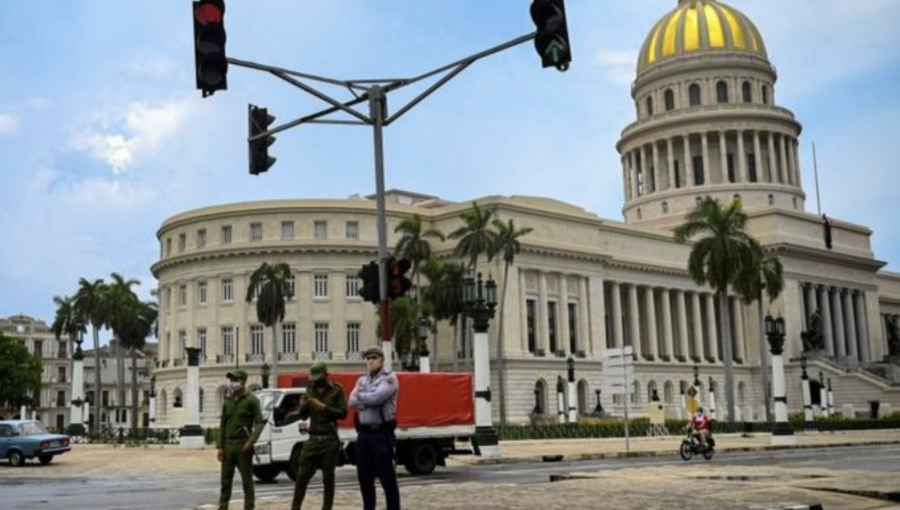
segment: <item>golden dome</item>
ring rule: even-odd
[[[714,0],[679,0],[678,6],[659,20],[651,30],[640,52],[637,70],[638,74],[655,64],[666,61],[670,58],[717,51],[737,51],[758,55],[767,60],[767,55],[763,41],[756,26],[743,14],[731,7]]]

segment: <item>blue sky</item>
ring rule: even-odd
[[[79,277],[108,278],[111,271],[140,279],[145,298],[156,284],[148,270],[159,252],[155,233],[164,219],[181,211],[218,203],[275,198],[338,198],[374,192],[371,129],[359,127],[308,125],[280,134],[271,151],[279,161],[269,173],[254,179],[246,171],[246,104],[267,106],[280,123],[316,110],[322,104],[268,74],[231,67],[228,90],[203,100],[194,88],[191,8],[189,0],[76,0],[43,2],[0,0],[0,305],[0,317],[22,312],[52,321],[54,296],[74,293]],[[477,63],[385,132],[386,185],[462,201],[490,194],[542,195],[573,203],[606,218],[621,219],[621,174],[615,147],[621,129],[635,118],[629,92],[638,50],[653,23],[677,4],[675,0],[567,0],[574,59],[570,72],[543,71],[530,43]],[[810,209],[815,211],[811,141],[817,144],[823,207],[832,216],[873,227],[876,256],[897,268],[900,263],[900,226],[891,212],[900,190],[896,176],[900,89],[900,3],[895,0],[734,0],[729,4],[747,14],[759,27],[778,72],[777,103],[793,110],[804,126],[800,152]],[[526,0],[379,0],[229,0],[225,17],[229,56],[341,78],[412,76],[533,30]],[[390,98],[395,110],[408,95]]]

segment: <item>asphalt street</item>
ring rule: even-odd
[[[400,486],[445,484],[450,485],[471,482],[515,484],[546,483],[551,476],[572,473],[672,465],[674,470],[681,466],[702,464],[709,467],[711,476],[715,476],[716,467],[735,466],[769,466],[886,472],[900,472],[900,445],[843,447],[755,452],[735,452],[719,453],[711,462],[700,459],[685,462],[676,456],[646,457],[559,462],[522,462],[510,464],[462,466],[438,469],[433,475],[412,477],[401,470]],[[218,498],[219,482],[216,473],[174,473],[119,476],[43,478],[39,477],[3,478],[3,470],[9,466],[0,466],[0,508],[22,510],[46,509],[87,510],[175,510],[192,509],[205,505],[214,505]],[[257,498],[261,500],[290,497],[294,485],[282,474],[275,483],[257,485]],[[357,490],[355,471],[351,466],[338,470],[338,492]],[[232,501],[236,502],[243,498],[237,478]],[[309,490],[316,493],[322,489],[317,476]]]

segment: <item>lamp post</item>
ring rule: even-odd
[[[568,398],[568,422],[573,424],[577,422],[576,388],[575,383],[575,363],[574,359],[571,355],[567,360]]]
[[[830,416],[830,411],[828,403],[828,395],[824,375],[820,369],[818,376],[820,392],[820,405],[821,411],[823,416],[828,417]]]
[[[149,420],[150,426],[152,429],[155,425],[156,419],[156,376],[152,375],[150,381],[149,406]]]
[[[200,389],[199,384],[199,360],[201,349],[188,346],[185,350],[188,358],[186,390],[185,395],[185,418],[184,425],[180,431],[180,448],[185,449],[201,449],[205,444],[202,427],[200,427],[199,404]]]
[[[813,413],[811,397],[810,381],[807,372],[807,361],[805,356],[801,356],[800,363],[802,371],[801,378],[801,386],[803,399],[804,413],[804,421],[808,424],[813,421]]]
[[[834,397],[832,385],[831,378],[827,378],[827,395],[828,407],[829,415],[835,415]]]
[[[419,371],[422,373],[430,373],[430,354],[427,348],[426,342],[428,335],[430,325],[427,317],[425,316],[420,317],[417,330],[419,343],[418,344],[417,353],[416,353],[419,358]]]
[[[768,313],[765,319],[765,331],[772,355],[773,397],[775,405],[775,423],[772,430],[772,445],[795,444],[796,438],[788,421],[787,403],[783,357],[783,351],[785,332],[785,320],[781,317],[774,319]]]
[[[535,405],[533,409],[531,414],[537,417],[543,414],[543,410],[541,406],[540,401],[541,390],[536,387],[533,391],[535,399]]]
[[[84,390],[84,356],[81,346],[83,339],[80,334],[75,340],[76,346],[72,356],[73,361],[71,386],[72,404],[70,408],[70,424],[83,423],[84,414],[81,405],[75,405],[75,401],[79,401],[83,404],[85,395]]]
[[[269,388],[269,381],[271,367],[265,361],[261,366],[260,369],[262,381],[262,388],[265,389]]]
[[[500,455],[498,435],[493,427],[492,418],[488,334],[489,324],[494,315],[497,304],[496,295],[496,283],[490,276],[485,283],[480,272],[475,280],[470,276],[464,279],[463,298],[466,316],[472,319],[474,338],[476,417],[475,446],[483,457],[496,457]]]
[[[565,404],[565,397],[566,385],[565,381],[562,376],[558,376],[556,389],[557,395],[558,423],[563,424],[566,422]]]
[[[592,414],[595,417],[602,417],[606,414],[602,406],[601,399],[601,395],[602,389],[596,389],[595,391],[597,400],[597,404]]]
[[[710,419],[715,421],[717,418],[717,412],[715,396],[714,383],[712,376],[710,376],[708,380],[708,405],[710,412]]]

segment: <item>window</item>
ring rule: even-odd
[[[674,109],[675,105],[674,93],[672,89],[667,89],[664,94],[665,107],[666,111],[670,111]]]
[[[705,183],[704,172],[704,164],[702,156],[694,156],[693,161],[694,174],[695,180],[694,178],[695,185],[702,185]]]
[[[536,315],[535,317],[536,309],[536,304],[534,300],[526,300],[527,328],[527,334],[528,348],[529,352],[534,353],[536,352]]]
[[[314,221],[314,239],[327,239],[327,221]]]
[[[750,83],[748,81],[744,81],[742,85],[742,99],[744,103],[752,103],[752,91]]]
[[[296,279],[293,275],[286,280],[288,288],[289,295],[287,296],[288,300],[293,299],[296,294]]]
[[[179,285],[179,307],[187,307],[187,285]]]
[[[166,289],[165,300],[165,304],[167,313],[169,312],[172,307],[172,291],[171,287],[167,287]]]
[[[184,359],[186,356],[187,339],[185,330],[178,330],[178,341],[180,356]]]
[[[689,88],[689,102],[690,106],[697,106],[701,104],[701,90],[699,84],[692,84]]]
[[[353,275],[346,275],[346,296],[349,298],[359,298],[358,292],[360,287],[360,280],[357,276]]]
[[[359,239],[359,235],[358,222],[354,221],[348,221],[346,225],[346,239]]]
[[[171,238],[167,238],[166,241],[166,254],[167,256],[171,254],[172,245],[172,241]]]
[[[328,298],[328,275],[314,275],[314,298]]]
[[[60,358],[66,358],[68,355],[67,342],[63,340],[60,340],[58,344],[58,350],[57,357]]]
[[[323,353],[328,351],[328,323],[315,323],[314,328],[314,340],[315,346],[314,352]]]
[[[66,396],[65,391],[57,391],[56,406],[58,407],[62,407],[66,406]]]
[[[232,225],[225,225],[221,227],[221,240],[222,244],[228,244],[232,242]]]
[[[296,352],[296,325],[292,323],[284,323],[282,326],[282,335],[283,337],[282,352],[291,354]]]
[[[793,197],[792,199],[793,207],[795,210],[798,209],[798,202],[796,197]]]
[[[207,332],[206,328],[198,328],[197,332],[198,344],[201,351],[200,356],[201,360],[205,360],[207,351]]]
[[[756,182],[758,181],[756,161],[755,154],[747,154],[748,162],[747,160],[749,177],[750,182]]]
[[[667,214],[669,211],[669,207],[667,202],[662,202],[662,212],[663,214]]]
[[[222,302],[233,302],[233,278],[224,278],[221,280],[222,288]]]
[[[59,429],[63,429],[65,426],[65,415],[61,414],[56,414],[56,428]]]
[[[260,355],[263,353],[263,341],[264,343],[263,325],[259,324],[255,324],[250,326],[251,348],[251,354]]]
[[[206,236],[207,232],[206,229],[201,229],[197,231],[197,248],[201,248],[205,247],[206,243]]]
[[[653,111],[653,101],[652,97],[647,97],[646,100],[646,106],[647,114],[648,116],[652,116],[654,112]]]
[[[250,289],[249,296],[252,301],[254,301],[258,300],[261,290],[261,283],[259,283],[251,288]]]
[[[768,197],[768,205],[770,205],[770,206],[775,204],[775,199],[773,194],[769,194]]]
[[[558,351],[557,338],[557,304],[554,302],[547,302],[548,330],[549,335],[548,340],[550,353],[554,353]]]
[[[679,166],[679,161],[675,159],[674,163],[675,181],[675,186],[676,188],[680,188],[682,186],[681,182],[681,178]]]
[[[282,239],[292,239],[295,237],[294,230],[294,221],[285,221],[281,223],[282,229]]]
[[[767,85],[763,85],[762,90],[762,100],[763,104],[769,104],[769,90]]]
[[[723,81],[719,81],[716,86],[717,103],[724,104],[729,102],[728,85]]]
[[[207,281],[202,281],[197,283],[198,300],[198,304],[203,305],[207,304]]]
[[[202,413],[204,409],[204,392],[203,388],[199,388],[199,403],[198,401],[199,408],[199,412]]]
[[[637,182],[637,186],[638,190],[637,189],[638,196],[644,196],[644,186],[643,171],[639,168],[636,173]]]
[[[577,305],[573,303],[568,303],[568,315],[569,337],[569,352],[574,353],[578,351],[578,335],[577,322],[578,314]]]
[[[232,356],[234,353],[233,347],[234,339],[234,326],[225,326],[221,328],[222,342],[222,350],[224,356]]]
[[[43,358],[43,344],[42,340],[34,340],[33,349],[34,347],[34,356],[41,358]]]
[[[356,353],[360,352],[360,347],[359,343],[360,339],[360,323],[347,323],[347,353]]]
[[[180,235],[179,233],[178,244],[178,251],[180,252],[184,252],[186,248],[186,233],[181,233]]]
[[[261,241],[263,238],[263,229],[261,223],[250,223],[250,241]]]
[[[66,381],[66,367],[58,367],[57,372],[57,382],[61,383],[65,383]]]
[[[727,154],[726,159],[727,173],[729,182],[732,183],[736,182],[735,171],[734,159],[732,154]]]

